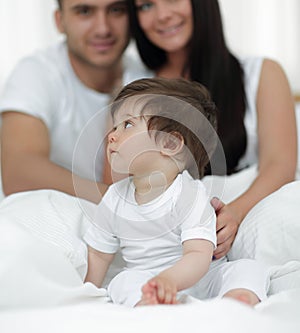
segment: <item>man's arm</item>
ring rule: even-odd
[[[2,113],[1,150],[2,178],[3,190],[6,195],[22,191],[40,189],[53,189],[61,191],[71,195],[81,197],[94,202],[99,202],[106,190],[107,186],[103,184],[96,184],[95,182],[72,175],[72,172],[50,161],[50,141],[47,127],[40,119],[18,112],[11,111]]]

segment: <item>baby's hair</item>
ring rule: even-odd
[[[187,163],[186,167],[195,179],[203,177],[205,169],[209,162],[211,156],[215,149],[217,141],[216,127],[217,111],[216,105],[213,102],[208,91],[204,86],[197,82],[192,82],[181,78],[177,79],[152,78],[150,79],[141,79],[130,83],[123,88],[115,98],[111,111],[113,115],[128,98],[139,96],[142,98],[135,98],[136,103],[141,107],[141,116],[146,115],[148,128],[149,131],[155,131],[156,135],[161,132],[172,133],[179,133],[184,140],[184,144],[189,150],[193,158],[193,163]],[[197,171],[193,166],[196,162]]]

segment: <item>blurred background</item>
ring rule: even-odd
[[[219,0],[223,17],[226,39],[232,51],[238,56],[247,55],[260,55],[277,60],[284,68],[288,76],[294,95],[300,95],[300,0]],[[54,22],[53,13],[57,5],[57,0],[0,0],[0,40],[1,44],[0,65],[0,90],[13,67],[20,58],[36,49],[44,47],[61,38],[56,29]]]

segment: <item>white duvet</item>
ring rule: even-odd
[[[0,205],[0,333],[27,333],[124,332],[136,333],[147,332],[168,332],[177,333],[189,330],[200,332],[218,333],[247,332],[300,333],[300,180],[287,185],[262,201],[251,210],[240,227],[238,234],[229,255],[229,259],[248,258],[256,258],[263,261],[270,267],[271,281],[268,299],[257,305],[254,309],[229,299],[217,299],[201,301],[186,297],[184,304],[173,306],[150,306],[131,309],[109,303],[105,289],[82,283],[86,270],[86,248],[80,237],[89,225],[94,206],[86,201],[82,201],[59,192],[48,190],[36,191],[16,194],[4,199]],[[210,177],[205,179],[205,183],[211,195],[217,195],[226,202],[236,197],[250,185],[256,174],[255,166],[238,174],[228,177]],[[108,275],[109,279],[120,268],[120,259],[118,256]],[[300,163],[300,135],[298,135],[298,160]],[[297,112],[298,128],[300,128],[300,106]]]
[[[96,300],[46,309],[33,309],[18,311],[3,312],[0,317],[1,332],[56,333],[80,333],[84,332],[93,333],[114,333],[145,333],[168,332],[172,333],[193,332],[226,333],[236,332],[251,333],[300,333],[300,327],[298,319],[299,315],[299,300],[300,296],[299,289],[272,296],[254,310],[230,300],[223,299],[204,302],[199,301],[176,306],[164,306],[142,307],[132,309],[110,304],[102,304]]]
[[[91,284],[83,284],[82,280],[86,270],[86,249],[80,237],[88,225],[94,208],[92,204],[56,191],[46,190],[21,193],[5,198],[0,206],[0,333],[35,332],[154,332],[181,332],[187,329],[215,332],[300,332],[300,212],[298,208],[300,201],[300,181],[285,186],[261,202],[250,212],[241,226],[235,242],[229,254],[230,260],[242,257],[258,258],[271,267],[271,285],[268,299],[253,309],[229,299],[218,299],[203,301],[187,298],[184,304],[173,306],[153,306],[130,309],[108,303],[105,289],[98,289]],[[239,194],[242,183],[244,188],[250,184],[256,172],[254,167],[238,174],[227,178],[220,177],[206,178],[205,183],[208,189],[215,188],[226,202]],[[117,266],[115,265],[109,275],[112,276]]]

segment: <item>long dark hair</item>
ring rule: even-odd
[[[243,70],[238,60],[229,50],[225,42],[219,5],[217,0],[190,0],[192,5],[193,15],[194,29],[190,44],[190,52],[184,72],[187,71],[191,80],[199,82],[206,86],[210,92],[212,97],[218,108],[218,132],[225,153],[227,166],[227,173],[229,174],[235,171],[239,160],[245,152],[247,143],[245,126],[244,125],[244,118],[246,106],[246,100],[244,84],[244,75]],[[128,0],[131,32],[136,42],[137,47],[141,57],[146,66],[153,70],[157,70],[163,66],[167,61],[166,52],[157,47],[149,41],[143,32],[139,24],[136,11],[135,0]]]

